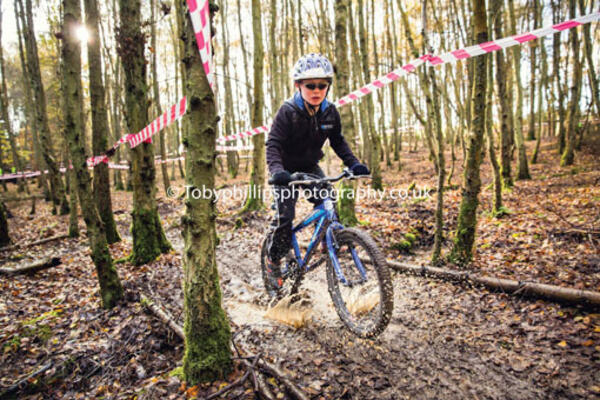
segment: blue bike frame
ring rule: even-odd
[[[334,230],[344,229],[344,226],[338,222],[333,202],[330,198],[326,198],[321,204],[315,207],[312,213],[292,229],[292,244],[295,256],[300,268],[303,268],[306,273],[313,267],[307,263],[315,246],[317,246],[317,240],[321,237],[323,229],[326,229],[325,233],[325,237],[328,253],[339,281],[345,285],[350,286],[354,283],[347,281],[341,269],[337,255],[337,251],[338,247],[333,234]],[[317,224],[304,257],[302,256],[297,239],[296,233],[313,223]],[[365,269],[354,248],[352,246],[351,254],[363,281],[367,279]]]

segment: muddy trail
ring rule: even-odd
[[[362,340],[347,332],[336,314],[328,294],[324,266],[308,274],[300,290],[310,304],[308,321],[298,330],[264,316],[268,308],[260,274],[259,249],[270,218],[266,212],[245,219],[239,229],[234,225],[219,228],[220,243],[216,252],[224,298],[224,306],[231,320],[236,340],[248,350],[262,353],[281,365],[305,391],[315,398],[378,399],[427,398],[452,399],[460,398],[517,399],[552,398],[589,398],[597,395],[597,383],[600,379],[600,360],[594,348],[572,345],[586,340],[588,335],[576,322],[565,328],[563,315],[578,313],[578,309],[565,309],[550,303],[528,300],[425,278],[393,273],[395,307],[390,325],[377,340]],[[182,324],[181,270],[177,264],[153,269],[148,285],[151,291]],[[178,250],[183,246],[181,239],[174,235],[171,239]]]
[[[289,326],[298,313],[284,310],[277,321],[264,315],[270,310],[260,274],[259,250],[272,215],[266,211],[238,218],[239,202],[218,202],[217,259],[225,309],[229,317],[235,342],[253,355],[261,352],[267,360],[279,365],[311,399],[495,399],[600,398],[600,315],[598,311],[487,291],[482,288],[393,272],[394,310],[389,327],[375,340],[359,340],[345,329],[337,315],[328,294],[324,265],[307,275],[302,286],[303,302],[299,327]],[[121,399],[194,399],[194,393],[172,372],[181,365],[184,343],[161,321],[145,311],[139,297],[143,292],[183,325],[181,216],[185,213],[182,200],[158,197],[158,205],[165,232],[175,249],[149,264],[137,268],[126,262],[116,265],[126,290],[126,300],[110,311],[100,309],[97,283],[86,240],[84,222],[80,220],[81,237],[0,253],[2,267],[11,267],[44,257],[61,256],[62,265],[28,276],[0,277],[0,393],[20,381],[26,388],[11,398],[54,399],[100,398]],[[557,157],[543,147],[542,162],[533,168],[537,177],[504,194],[505,204],[512,212],[501,219],[490,217],[491,188],[482,191],[478,230],[478,249],[472,268],[489,275],[600,291],[599,240],[572,235],[573,226],[590,227],[600,218],[600,167],[594,154],[585,155],[575,169],[559,169]],[[434,199],[411,199],[401,202],[387,199],[357,203],[357,213],[364,229],[371,234],[389,259],[419,264],[428,264],[433,236]],[[54,216],[46,203],[39,203],[36,215],[29,215],[29,204],[10,205],[14,217],[10,221],[11,236],[16,243],[26,243],[63,233],[68,225],[68,216]],[[435,187],[435,176],[425,154],[408,153],[402,175],[389,170],[385,180],[389,187]],[[131,251],[131,192],[113,192],[113,210],[122,241],[110,246],[113,259],[125,258]],[[460,189],[456,188],[446,192],[445,254],[450,246],[460,199]],[[234,380],[238,371],[226,380],[200,390],[199,398]],[[239,389],[222,398],[254,399],[252,392]],[[298,202],[297,217],[311,211],[308,203]],[[28,379],[29,374],[49,366],[42,376]],[[491,182],[489,170],[483,167],[484,186]],[[401,245],[408,240],[412,232],[411,249]],[[244,176],[225,184],[244,183]]]

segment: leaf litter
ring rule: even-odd
[[[600,394],[600,314],[578,307],[568,307],[426,278],[394,274],[395,308],[390,326],[378,339],[368,341],[356,338],[344,329],[329,300],[323,267],[306,277],[302,287],[310,301],[298,308],[295,323],[279,323],[290,315],[270,318],[269,301],[262,287],[258,251],[271,217],[267,212],[254,213],[235,223],[240,203],[219,201],[218,225],[219,245],[217,251],[224,306],[229,315],[236,340],[250,351],[262,352],[314,399],[485,398],[591,398]],[[240,365],[226,380],[187,388],[176,372],[181,365],[184,344],[162,323],[144,312],[139,302],[140,290],[149,294],[182,324],[181,257],[182,242],[179,223],[184,208],[180,200],[159,196],[160,212],[168,236],[176,250],[145,266],[116,265],[126,290],[126,300],[110,311],[100,309],[96,277],[84,236],[2,254],[4,265],[11,266],[45,256],[62,256],[62,265],[30,276],[0,277],[0,391],[50,363],[52,367],[29,383],[29,391],[22,392],[19,398],[201,398],[243,374]],[[600,290],[597,237],[573,234],[573,227],[597,227],[600,204],[600,168],[594,158],[582,153],[575,172],[557,167],[557,159],[549,149],[543,149],[540,164],[532,166],[533,181],[519,182],[511,192],[504,193],[505,206],[513,212],[497,220],[487,213],[491,204],[491,188],[482,189],[475,263],[471,267],[489,275]],[[432,242],[435,194],[426,201],[367,200],[357,204],[358,217],[390,257],[426,264]],[[52,216],[47,205],[39,202],[37,215],[28,216],[29,204],[8,207],[15,216],[9,221],[12,238],[21,244],[62,233],[68,225],[68,216]],[[417,181],[417,187],[434,187],[436,177],[424,153],[408,153],[402,174],[385,172],[384,183],[399,188]],[[129,232],[131,193],[115,192],[113,209],[123,241],[110,247],[115,260],[129,255],[131,247]],[[446,249],[450,245],[460,199],[460,188],[446,191],[445,222]],[[416,236],[408,252],[392,246],[408,232]],[[255,398],[245,387],[227,394],[241,398]],[[484,187],[492,180],[487,165],[482,168]],[[283,389],[271,386],[278,398],[287,398]],[[299,203],[298,215],[311,211],[308,205]],[[285,315],[294,302],[279,307]],[[460,169],[454,181],[459,183]]]

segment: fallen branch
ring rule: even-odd
[[[521,294],[529,296],[542,298],[553,301],[580,304],[590,304],[596,306],[600,306],[600,292],[583,290],[533,282],[523,281],[518,281],[494,277],[482,276],[466,271],[455,271],[442,268],[427,266],[421,266],[387,260],[388,265],[395,270],[402,272],[408,272],[417,275],[429,275],[446,280],[453,281],[469,281],[472,283],[479,284],[493,290],[499,290],[508,293]]]
[[[19,274],[32,273],[45,269],[57,266],[61,264],[61,259],[58,257],[54,257],[52,258],[46,258],[28,265],[23,266],[14,268],[0,268],[0,275],[15,275]]]
[[[279,368],[261,358],[260,355],[255,356],[252,365],[246,360],[242,360],[249,369],[244,376],[227,387],[223,388],[223,393],[234,387],[241,385],[249,376],[257,365],[268,374],[279,380],[285,387],[290,394],[297,400],[309,400],[307,396],[294,384],[293,384]],[[177,324],[173,318],[142,294],[140,297],[142,305],[158,318],[165,323],[183,340],[185,340],[184,333],[182,327]],[[257,379],[256,386],[263,397],[269,400],[274,398],[263,379]],[[216,393],[211,395],[216,397]]]
[[[178,325],[174,319],[159,307],[152,301],[142,294],[140,298],[142,305],[156,316],[165,323],[183,340],[185,340],[184,332],[182,327]]]
[[[13,394],[19,391],[24,387],[30,384],[31,380],[34,380],[35,378],[51,368],[53,364],[49,362],[36,371],[34,371],[18,381],[14,384],[7,388],[4,392],[0,393],[0,399],[9,398],[9,395]]]
[[[0,248],[0,251],[8,251],[13,250],[19,248],[25,248],[43,244],[53,241],[62,239],[70,237],[67,235],[69,234],[62,234],[55,236],[51,237],[28,243],[21,244],[17,244]]]
[[[295,399],[300,400],[309,400],[307,396],[288,379],[285,374],[274,365],[267,362],[261,359],[258,363],[258,366],[263,369],[269,374],[281,381],[288,391]]]

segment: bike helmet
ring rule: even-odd
[[[334,75],[333,67],[330,61],[323,55],[316,53],[309,53],[300,58],[295,65],[292,71],[292,77],[294,82],[300,81],[306,79],[315,79],[319,78],[326,79],[331,82]]]

